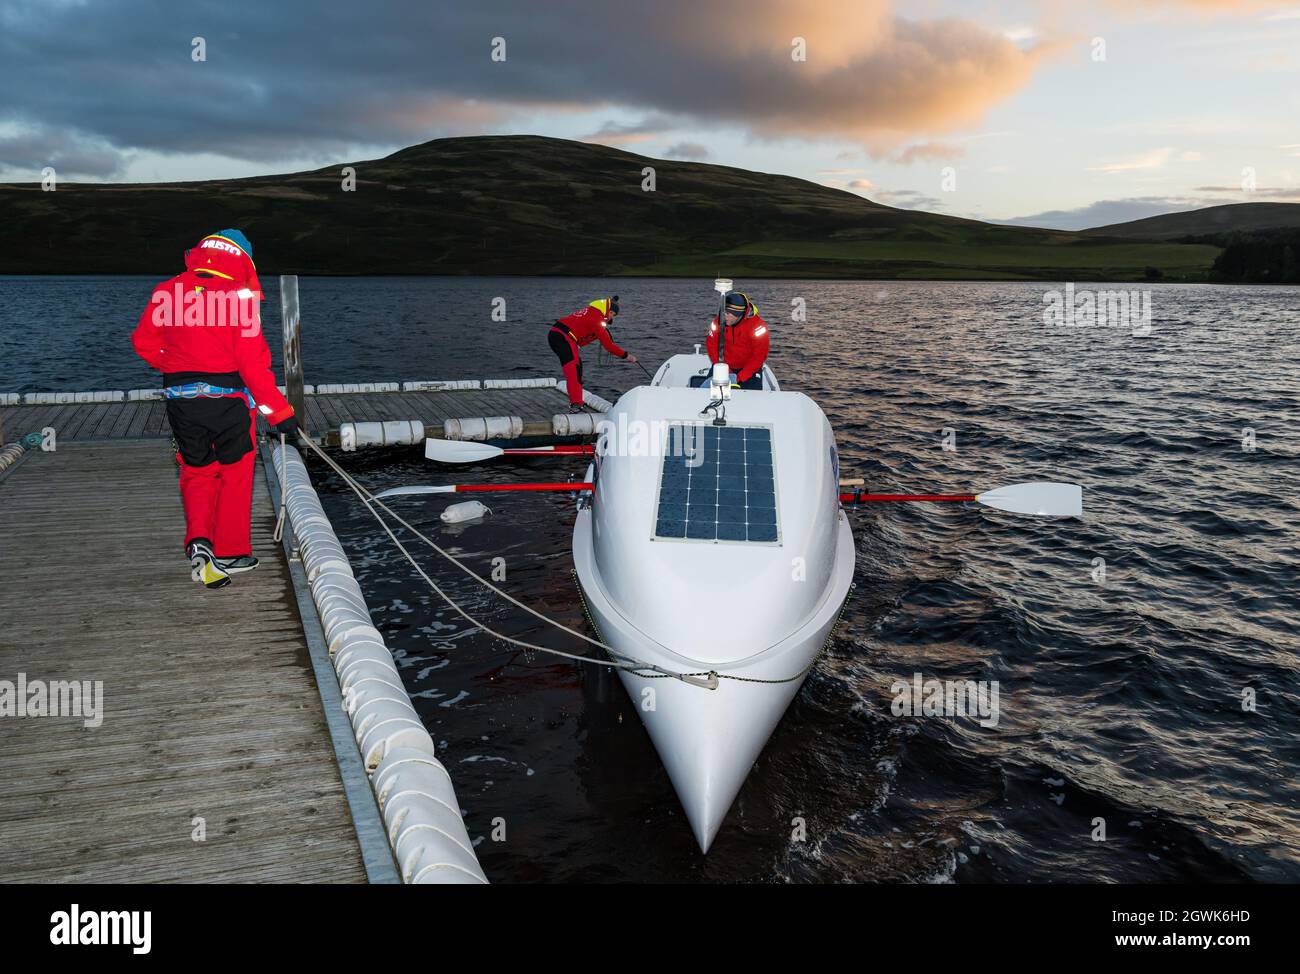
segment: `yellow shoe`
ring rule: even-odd
[[[194,539],[186,549],[190,560],[192,579],[210,589],[221,588],[231,583],[230,575],[218,565],[209,543],[204,539]]]

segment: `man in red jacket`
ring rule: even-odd
[[[616,294],[613,298],[603,298],[592,301],[588,306],[556,321],[548,333],[548,344],[557,355],[565,377],[570,402],[569,413],[584,411],[582,380],[583,366],[579,349],[597,340],[612,354],[631,363],[637,363],[637,358],[619,347],[610,336],[609,329],[619,312],[619,298]]]
[[[762,390],[762,369],[769,351],[769,331],[765,321],[757,314],[757,309],[743,292],[731,291],[725,297],[725,331],[723,338],[725,360],[732,374],[732,387]],[[711,320],[706,349],[712,362],[718,363],[718,323],[716,316]]]
[[[206,237],[184,255],[187,271],[157,286],[131,337],[135,350],[149,365],[162,371],[168,418],[179,450],[180,488],[186,521],[185,547],[194,580],[214,589],[229,584],[230,575],[254,569],[258,563],[251,553],[251,501],[257,412],[280,432],[291,435],[298,429],[294,411],[278,389],[270,365],[270,352],[261,330],[259,303],[263,299],[248,240],[239,230],[224,230]]]

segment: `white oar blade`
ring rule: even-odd
[[[412,486],[390,488],[374,495],[376,499],[388,498],[398,496],[455,492],[455,485],[418,485]]]
[[[476,462],[501,456],[504,451],[500,448],[477,442],[427,438],[425,442],[426,459],[447,463],[463,463]]]
[[[976,500],[980,503],[1003,511],[1040,516],[1078,517],[1082,515],[1082,489],[1079,485],[1047,482],[1017,484],[1001,487],[976,495]]]

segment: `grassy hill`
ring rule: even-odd
[[[437,139],[373,161],[356,162],[356,192],[342,192],[342,164],[304,173],[229,180],[156,184],[63,184],[48,194],[34,184],[0,185],[0,268],[7,273],[175,273],[182,253],[204,233],[230,225],[244,229],[254,243],[260,268],[271,273],[332,274],[504,274],[760,276],[948,279],[1203,280],[1220,248],[1210,244],[1123,240],[1108,236],[1002,226],[890,207],[800,179],[699,163],[656,160],[604,146],[532,136]],[[641,190],[644,166],[656,169],[656,191]]]
[[[1086,230],[1086,235],[1153,241],[1173,241],[1191,237],[1203,237],[1238,232],[1243,233],[1290,229],[1300,229],[1300,203],[1259,202],[1220,205],[1194,210],[1167,214]]]

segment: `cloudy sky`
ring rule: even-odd
[[[0,181],[35,181],[47,165],[69,180],[164,181],[287,172],[378,156],[434,137],[488,133],[532,133],[599,142],[656,157],[690,159],[800,176],[883,202],[990,220],[1077,229],[1215,203],[1251,200],[1300,200],[1300,4],[1249,0],[669,0],[615,3],[604,0],[370,0],[344,3],[327,0],[117,0],[0,0]],[[194,38],[203,38],[207,60],[193,59]],[[492,58],[495,38],[504,40],[504,60]]]

